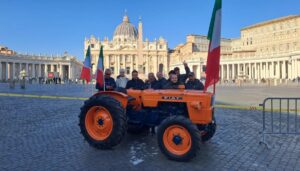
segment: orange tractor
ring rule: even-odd
[[[87,142],[92,146],[99,149],[109,149],[119,144],[127,132],[132,133],[139,133],[147,131],[151,129],[153,133],[156,131],[158,144],[160,149],[169,159],[179,161],[187,161],[194,157],[199,149],[200,141],[204,142],[212,138],[216,130],[216,123],[214,115],[214,96],[212,93],[194,90],[185,90],[183,86],[176,90],[124,90],[123,92],[115,91],[108,91],[98,92],[87,100],[82,108],[79,116],[81,132]]]

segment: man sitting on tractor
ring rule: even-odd
[[[144,82],[140,79],[138,77],[138,72],[135,70],[133,70],[132,73],[132,78],[131,80],[127,82],[126,89],[144,90],[142,89],[144,89]]]
[[[105,90],[111,91],[115,89],[116,87],[116,83],[114,79],[114,78],[111,77],[111,71],[110,69],[106,69],[105,72],[104,79],[105,77]],[[104,90],[103,87],[101,87],[97,82],[96,85],[96,89],[100,90],[98,91],[102,91]]]
[[[167,81],[163,76],[162,72],[158,71],[160,72],[157,72],[156,77],[157,75],[157,89],[162,89],[163,87],[167,82]]]
[[[178,89],[178,86],[182,84],[182,82],[181,84],[178,80],[178,75],[176,74],[171,73],[170,76],[169,80],[167,82],[163,87],[163,89]]]
[[[179,82],[184,84],[186,81],[188,77],[189,72],[190,74],[190,69],[185,61],[184,60],[183,64],[185,68],[186,74],[180,74],[180,70],[179,67],[175,67],[174,70],[178,77]]]
[[[190,89],[199,90],[203,90],[204,88],[203,84],[199,81],[201,80],[195,78],[195,74],[192,72],[191,71],[188,75],[189,80],[187,82],[185,85],[185,89]]]
[[[159,89],[157,80],[156,79],[154,75],[154,73],[150,72],[148,75],[148,80],[145,82],[144,89]]]

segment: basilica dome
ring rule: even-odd
[[[130,23],[129,19],[127,15],[126,14],[123,18],[123,22],[117,26],[114,32],[113,40],[122,41],[132,41],[137,40],[138,36],[138,32],[134,25]]]

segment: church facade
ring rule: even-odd
[[[109,40],[107,37],[102,41],[92,36],[84,41],[84,54],[89,46],[91,47],[91,57],[92,67],[93,73],[95,73],[97,66],[100,49],[101,46],[103,46],[104,56],[104,68],[110,68],[115,78],[119,73],[120,69],[125,69],[127,77],[130,77],[133,70],[138,70],[140,78],[146,78],[149,72],[156,72],[160,71],[167,75],[169,67],[168,48],[168,44],[166,40],[161,37],[158,40],[150,41],[147,39],[143,40],[143,24],[140,18],[137,29],[133,24],[131,24],[128,15],[125,15],[121,24],[116,27],[112,40]]]

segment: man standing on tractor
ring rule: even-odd
[[[148,75],[148,80],[145,82],[144,89],[159,89],[157,80],[156,79],[154,75],[154,73],[150,72]]]
[[[185,85],[185,89],[201,90],[205,89],[204,88],[204,86],[200,81],[200,80],[195,78],[195,74],[192,72],[191,71],[188,75],[188,79],[189,78],[186,84]]]
[[[134,70],[132,72],[132,78],[131,80],[127,82],[126,89],[144,90],[142,89],[144,89],[144,82],[140,79],[138,77],[138,71]]]
[[[174,70],[178,77],[179,82],[183,83],[184,84],[188,77],[189,72],[190,74],[190,69],[185,61],[183,63],[186,73],[187,74],[180,74],[180,70],[179,67],[175,67]]]
[[[125,75],[125,70],[124,69],[120,69],[120,74],[117,78],[116,82],[117,88],[126,88],[126,85],[128,81],[128,77],[127,79]]]
[[[181,84],[178,80],[178,75],[176,74],[170,74],[169,82],[168,80],[167,82],[163,87],[163,89],[178,89],[178,86],[182,84],[182,82]]]
[[[114,79],[114,78],[111,77],[111,71],[110,69],[106,69],[105,72],[104,79],[105,77],[105,90],[110,91],[114,90],[116,87],[116,83]],[[101,88],[100,86],[97,82],[96,84],[96,89],[100,90],[98,91],[102,91],[104,90],[102,86]]]
[[[163,87],[167,82],[167,81],[163,76],[162,72],[158,71],[160,72],[157,72],[156,77],[157,75],[157,89],[162,89]]]

